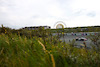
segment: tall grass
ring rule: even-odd
[[[51,59],[53,59],[49,56],[52,54],[54,58],[55,64],[56,67],[100,67],[100,51],[96,52],[97,51],[90,49],[92,50],[89,50],[84,48],[80,49],[82,48],[76,48],[58,40],[57,39],[56,37],[52,37],[52,41],[51,42],[51,38],[46,38],[45,36],[45,44],[43,38],[38,37],[34,37],[28,38],[27,37],[14,34],[7,35],[5,34],[1,34],[0,37],[0,67],[50,67],[54,66],[51,64],[53,64]],[[39,44],[38,40],[42,42],[45,45],[46,51],[44,51],[42,46]]]
[[[44,53],[43,49],[42,51],[42,46],[40,45],[36,39],[36,38],[27,39],[26,37],[16,36],[18,35],[13,35],[10,37],[9,37],[6,35],[2,34],[1,36],[0,34],[0,67],[34,67],[32,66],[37,67],[51,67],[52,65],[51,61],[48,54]]]

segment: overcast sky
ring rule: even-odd
[[[21,28],[27,26],[36,26],[43,25],[41,26],[47,25],[52,27],[53,28],[55,23],[58,21],[62,21],[67,25],[65,26],[70,27],[83,26],[100,25],[100,0],[0,0],[0,25],[3,24],[5,26],[7,26],[11,28],[17,28],[15,29]]]

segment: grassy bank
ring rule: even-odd
[[[53,40],[52,42],[50,38],[45,38],[45,44],[43,39],[38,37],[34,37],[28,38],[24,36],[21,36],[12,34],[8,35],[2,34],[0,36],[0,67],[52,67],[53,65],[52,60],[50,56],[51,53],[54,57],[55,65],[57,67],[81,67],[79,66],[84,67],[100,67],[100,51],[92,50],[93,49],[89,50],[88,50],[84,48],[80,49],[81,48],[76,48],[63,42],[61,42],[57,40],[56,41],[56,37],[52,37],[53,39]],[[39,44],[38,40],[43,43],[46,48],[46,50],[44,51],[42,46]]]
[[[34,67],[32,66],[39,67],[46,67],[50,66],[51,67],[51,61],[48,54],[44,53],[43,49],[42,51],[42,46],[40,45],[36,39],[37,38],[33,38],[27,39],[26,37],[22,37],[15,35],[8,36],[3,34],[1,35],[0,36],[0,67]]]

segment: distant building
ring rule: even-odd
[[[34,30],[36,30],[40,28],[48,29],[52,29],[51,28],[50,26],[34,26],[32,27],[26,27],[21,29],[23,29]]]

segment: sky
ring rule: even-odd
[[[61,21],[64,23],[61,23],[67,27],[71,27],[84,26],[89,26],[100,25],[100,0],[0,0],[0,25],[3,24],[4,26],[12,28],[17,29],[24,27],[35,26],[51,26],[51,28],[54,28],[56,23],[59,21]]]

